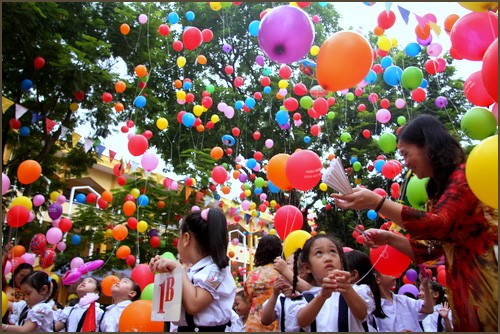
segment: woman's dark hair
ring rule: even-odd
[[[436,117],[426,114],[420,114],[403,127],[399,135],[399,140],[407,143],[416,145],[421,148],[427,148],[427,157],[432,168],[433,172],[433,177],[429,181],[427,185],[427,192],[430,200],[437,201],[444,191],[448,183],[449,178],[457,166],[465,162],[466,156],[458,141],[451,135],[440,121]]]
[[[23,278],[21,282],[21,285],[27,284],[28,285],[38,292],[40,292],[44,286],[48,286],[47,287],[49,294],[47,300],[50,300],[51,298],[55,283],[49,276],[46,272],[40,271],[34,271]]]
[[[283,251],[281,239],[275,235],[268,234],[264,236],[260,239],[255,253],[254,260],[254,264],[256,267],[266,265],[274,262],[275,258],[282,255],[282,251]]]
[[[443,286],[439,283],[435,281],[430,281],[429,284],[430,290],[433,292],[438,292],[438,297],[435,303],[435,305],[442,304],[445,299],[445,292]]]
[[[181,224],[180,229],[181,233],[191,232],[196,240],[200,250],[203,254],[210,255],[218,267],[222,269],[229,265],[229,259],[227,255],[228,241],[227,219],[221,210],[214,208],[208,209],[207,220],[204,220],[201,216],[201,211],[192,212],[185,216]]]
[[[12,275],[11,281],[10,282],[10,286],[14,288],[14,284],[15,278],[19,273],[22,270],[29,269],[31,274],[34,270],[34,269],[32,265],[27,263],[22,263],[17,266]],[[27,277],[28,275],[24,276]]]
[[[381,297],[380,288],[376,281],[375,276],[373,272],[373,267],[369,257],[364,253],[360,251],[356,250],[351,250],[345,254],[348,265],[351,271],[356,270],[360,276],[360,280],[355,284],[365,284],[369,286],[373,295],[375,303],[375,309],[373,313],[376,317],[381,318],[386,318],[387,316],[383,311],[381,304]]]

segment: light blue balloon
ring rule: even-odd
[[[377,79],[377,75],[375,71],[374,70],[370,70],[368,74],[365,78],[364,81],[369,84],[371,84],[375,83]]]
[[[310,136],[304,136],[303,140],[305,141],[303,142],[307,144],[310,143],[311,139]]]
[[[137,198],[137,204],[140,206],[144,207],[148,205],[149,203],[149,199],[146,195],[142,194]]]
[[[268,94],[270,94],[272,89],[271,88],[270,86],[266,86],[265,88],[264,86],[263,93]]]
[[[195,121],[195,115],[189,112],[186,112],[182,117],[182,123],[187,127],[191,127],[194,125]]]
[[[189,12],[186,12],[185,16],[188,21],[193,21],[195,18],[195,13],[191,11],[187,11]]]
[[[356,156],[352,156],[350,159],[350,163],[351,165],[354,164],[357,160],[358,162],[358,158]]]
[[[380,173],[382,172],[382,168],[386,161],[384,160],[376,160],[374,164],[374,167],[376,171]]]
[[[249,108],[251,109],[255,107],[256,103],[255,99],[251,97],[247,97],[245,100],[245,105]]]
[[[77,245],[80,244],[81,240],[81,237],[78,235],[76,234],[72,236],[71,241],[73,245]]]
[[[410,57],[414,57],[418,55],[421,51],[421,46],[417,43],[414,42],[407,44],[404,49],[405,54]]]
[[[390,56],[386,56],[381,59],[380,64],[384,69],[387,68],[393,64],[392,58]]]
[[[276,186],[269,180],[268,181],[268,187],[269,191],[271,191],[273,193],[279,193],[280,191],[280,189]]]
[[[368,210],[367,215],[367,216],[370,220],[374,220],[376,219],[378,215],[376,211],[375,213],[375,210]]]
[[[188,81],[185,81],[183,84],[183,88],[184,90],[188,90],[192,88],[192,83]]]
[[[234,107],[235,109],[240,110],[243,108],[244,104],[244,102],[240,100],[239,100],[235,102]]]
[[[259,25],[260,27],[260,22],[259,20],[255,20],[251,22],[248,27],[248,31],[250,35],[250,36],[254,36],[254,37],[258,35]]]
[[[258,195],[262,194],[263,190],[262,188],[255,188],[254,190],[254,194],[257,195]]]
[[[81,193],[80,193],[75,196],[75,200],[79,203],[84,203],[86,202],[86,198],[85,194]]]
[[[175,24],[179,22],[179,16],[176,12],[172,12],[168,14],[167,19],[170,24]]]
[[[392,65],[385,69],[383,76],[384,81],[389,85],[391,86],[395,86],[399,85],[401,81],[401,77],[403,72],[401,68],[397,66]]]
[[[428,81],[425,79],[423,79],[419,87],[424,88],[424,89],[427,88],[428,84]]]
[[[227,135],[223,135],[221,139],[223,143],[224,144],[228,146],[233,146],[235,144],[235,140],[233,136],[226,134]]]
[[[279,125],[284,125],[288,123],[290,118],[289,114],[287,111],[281,110],[277,112],[275,116],[275,119]]]
[[[256,159],[252,158],[249,158],[246,163],[246,166],[251,169],[255,168],[257,166],[257,162]]]
[[[143,96],[137,96],[134,101],[134,106],[139,107],[137,108],[142,108],[146,106],[146,102],[147,102],[146,98]]]
[[[328,2],[318,2],[318,6],[319,5],[322,7],[326,7],[328,4]]]

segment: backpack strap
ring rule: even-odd
[[[311,300],[315,297],[313,294],[309,293],[304,293],[303,296],[307,302],[307,303],[311,302]],[[315,320],[311,323],[310,327],[310,331],[313,332],[317,332],[317,327],[316,320]],[[300,332],[304,332],[304,331],[301,327]]]
[[[102,323],[104,319],[104,317],[107,311],[107,307],[103,309],[105,310],[104,311],[101,317],[101,320],[97,329],[98,332],[103,332],[101,328]]]
[[[444,328],[442,322],[443,317],[442,317],[440,313],[438,316],[437,323],[437,332],[443,332],[444,330]]]
[[[338,331],[341,332],[349,332],[348,310],[348,306],[342,294],[339,295],[338,320]]]
[[[281,332],[285,332],[285,308],[284,310],[285,302],[285,296],[280,296],[281,309],[280,322]]]
[[[22,326],[23,325],[26,318],[28,314],[29,309],[29,305],[28,307],[27,303],[21,312],[17,322],[20,325],[18,326]]]
[[[86,308],[88,309],[84,311],[86,312],[84,312],[79,320],[76,330],[76,332],[80,332],[82,328],[86,315],[89,310],[89,308]],[[69,316],[68,317],[69,319]]]

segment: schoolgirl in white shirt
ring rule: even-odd
[[[340,242],[331,236],[323,234],[318,234],[305,242],[301,255],[301,260],[307,271],[312,276],[313,288],[302,294],[311,294],[315,297],[309,302],[304,298],[303,302],[288,309],[289,317],[296,319],[298,325],[305,331],[330,332],[344,332],[348,331],[361,332],[365,331],[362,324],[367,315],[367,302],[356,291],[357,287],[350,284],[351,273],[345,271],[346,265],[345,255]]]
[[[231,273],[227,254],[228,240],[226,216],[219,209],[211,208],[200,211],[194,211],[187,215],[183,220],[180,227],[180,236],[177,248],[181,259],[185,263],[193,263],[189,269],[183,270],[182,297],[182,307],[181,318],[179,322],[173,322],[179,332],[207,331],[214,332],[224,332],[231,319],[231,312],[236,291],[236,285]],[[184,268],[180,262],[155,256],[150,262],[152,272],[170,272],[179,267]]]
[[[120,317],[124,309],[134,301],[139,299],[141,294],[141,287],[131,279],[125,277],[111,287],[111,295],[113,300],[113,304],[107,306],[102,317],[99,327],[99,332],[118,332]]]
[[[430,281],[429,283],[430,291],[434,303],[433,312],[432,314],[421,314],[420,319],[424,332],[451,332],[453,331],[451,310],[449,310],[447,301],[445,301],[445,293],[443,287],[438,282]],[[421,299],[425,299],[426,292],[423,284],[420,284],[418,298]]]

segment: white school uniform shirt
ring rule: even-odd
[[[82,307],[78,302],[73,306],[65,307],[59,315],[57,321],[60,321],[66,324],[64,330],[68,332],[76,332],[77,327],[80,320],[83,314],[88,308],[91,304],[86,305]],[[95,304],[96,310],[96,328],[98,329],[104,311],[100,308],[100,304],[96,302]]]
[[[419,322],[419,314],[424,304],[424,300],[416,300],[405,295],[395,294],[391,292],[393,297],[393,304],[386,299],[382,298],[381,303],[382,308],[387,317],[383,319],[375,317],[374,318],[379,332],[400,332],[405,331],[422,332]]]
[[[118,332],[119,323],[120,317],[123,311],[126,307],[133,302],[130,300],[125,300],[116,304],[112,304],[106,307],[106,310],[100,322],[99,331],[104,332]]]
[[[340,292],[335,292],[325,301],[316,318],[316,332],[339,332],[338,325],[339,304]],[[353,285],[352,287],[361,297],[367,305],[367,315],[374,310],[375,306],[373,298],[369,297],[368,291],[369,287],[364,285]],[[359,320],[354,316],[348,307],[348,324],[350,332],[365,332],[362,323],[367,318]],[[297,319],[298,312],[307,305],[307,301],[303,299],[302,303],[298,303],[289,308],[289,311],[291,319]],[[321,291],[321,287],[315,287],[310,290],[303,293],[310,293],[315,296]],[[307,332],[311,331],[310,326],[302,329]]]
[[[284,311],[285,321],[285,327],[284,332],[298,332],[301,330],[296,317],[296,313],[295,315],[289,313],[290,307],[297,305],[302,305],[304,298],[296,299],[286,298],[284,294],[280,293],[276,302],[274,309],[275,315],[277,316],[278,326],[278,332],[282,332],[281,325],[281,316]],[[285,297],[283,310],[282,308],[281,297]],[[270,301],[266,300],[263,305],[263,308]]]
[[[231,319],[231,313],[236,291],[236,285],[232,276],[229,266],[220,270],[209,255],[190,267],[187,271],[188,278],[192,281],[195,287],[199,287],[208,291],[214,299],[205,309],[194,315],[194,323],[198,326],[217,326],[227,324]],[[172,322],[177,326],[187,326],[184,307],[181,311],[181,319],[177,322]]]
[[[19,302],[13,302],[12,305],[12,309],[11,313],[8,317],[8,323],[14,325],[16,324],[18,320],[20,315],[27,304],[26,301],[22,300],[17,301]]]
[[[434,309],[432,314],[423,314],[426,315],[422,321],[422,325],[424,329],[425,332],[437,332],[437,324],[439,316],[439,311],[442,307],[441,303],[436,305],[435,305],[433,309]],[[452,326],[452,316],[451,309],[448,314],[449,319]],[[442,324],[443,328],[443,331],[446,331],[445,327],[445,323],[444,319],[441,319]]]
[[[53,332],[54,320],[52,307],[48,303],[42,302],[35,305],[28,310],[27,316],[24,321],[28,320],[36,324],[37,326],[34,332]],[[21,325],[25,322],[18,324],[16,325]]]
[[[225,332],[245,332],[245,324],[243,320],[243,316],[239,316],[234,310],[232,310],[231,321],[231,326],[227,326],[225,330]]]

